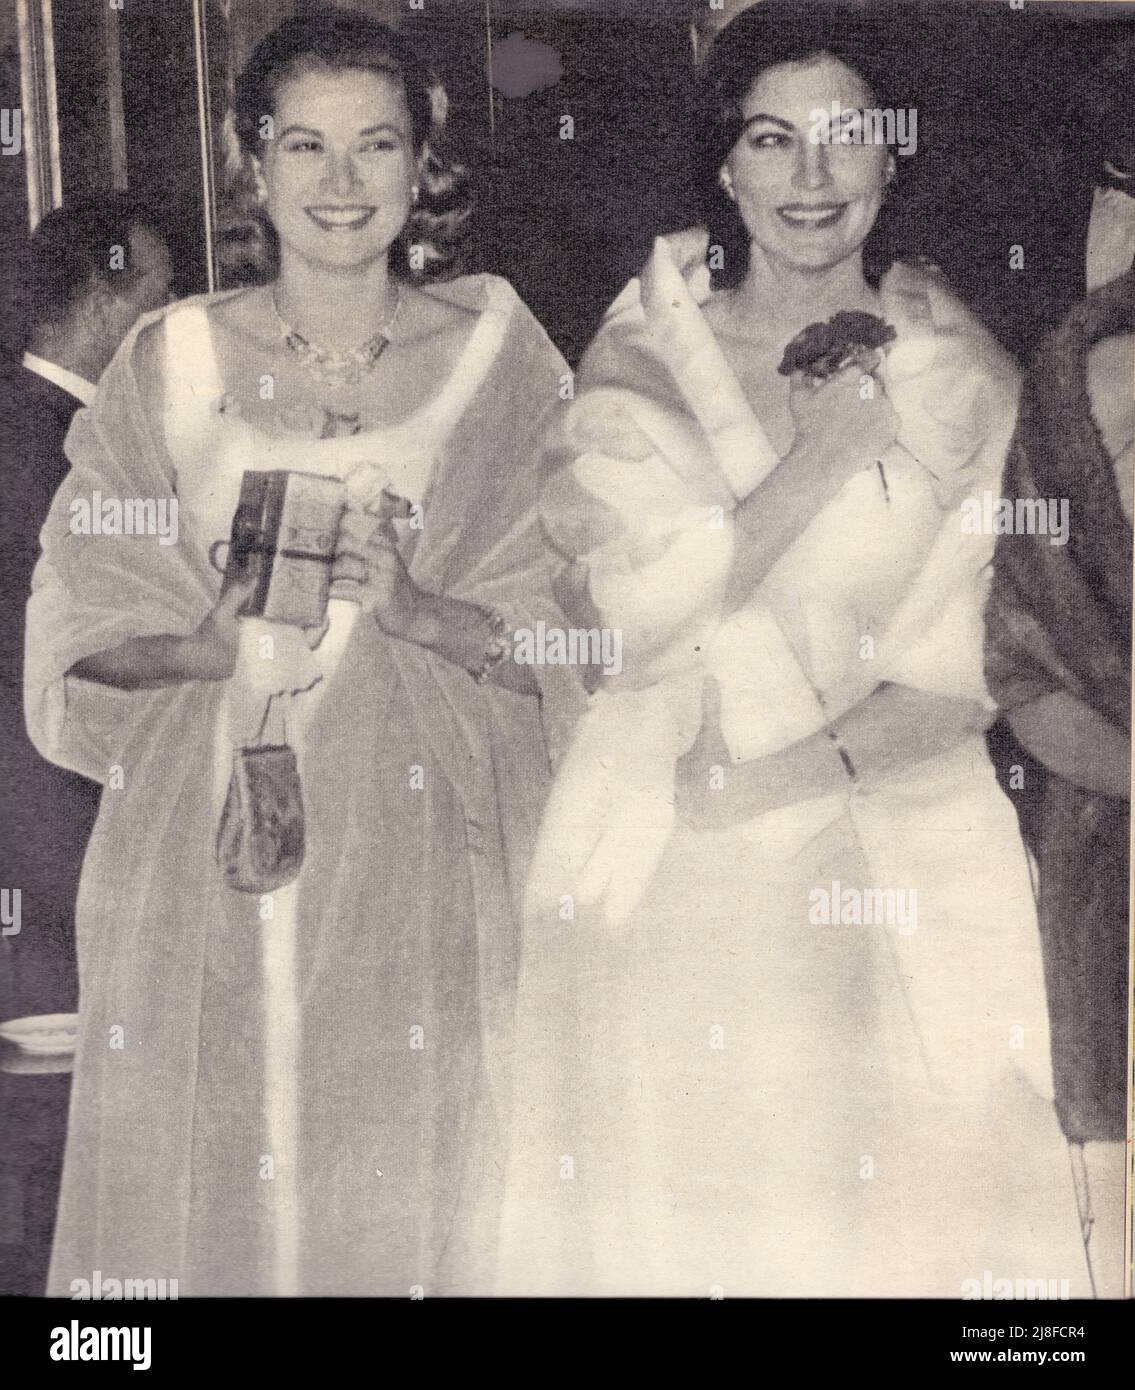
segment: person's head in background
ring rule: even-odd
[[[1093,52],[1062,97],[1062,113],[1052,138],[1042,194],[1045,274],[1034,278],[1034,311],[1042,327],[1054,327],[1086,292],[1109,282],[1130,267],[1135,249],[1135,124],[1132,120],[1131,74],[1135,60],[1134,35]],[[1094,38],[1094,31],[1086,26],[1085,38]]]
[[[136,202],[124,193],[106,193],[78,199],[45,215],[31,236],[20,288],[24,309],[24,349],[95,383],[139,316],[171,301],[171,260],[165,240]]]
[[[707,58],[716,35],[743,11],[761,2],[761,0],[718,0],[717,8],[711,7],[710,0],[692,0],[690,12],[689,34],[694,62],[699,68]]]
[[[1086,289],[1093,290],[1129,270],[1135,257],[1135,104],[1132,100],[1132,74],[1135,70],[1135,36],[1112,48],[1081,85],[1072,104],[1066,125],[1070,135],[1081,134],[1081,173],[1092,182],[1092,201],[1085,259]]]

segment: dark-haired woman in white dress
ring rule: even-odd
[[[928,266],[897,262],[879,276],[873,232],[897,166],[895,149],[865,139],[863,111],[894,107],[876,63],[881,37],[871,13],[767,1],[734,22],[716,41],[705,79],[706,227],[664,239],[609,313],[580,369],[573,402],[550,447],[542,520],[562,560],[561,593],[580,620],[621,630],[625,674],[602,680],[554,782],[530,886],[499,1289],[516,1293],[978,1297],[1041,1279],[1050,1298],[1089,1288],[1068,1162],[1054,1113],[1046,1011],[1029,871],[1012,808],[999,789],[982,738],[993,708],[982,678],[982,610],[993,538],[967,530],[963,502],[997,486],[1014,416],[1017,378],[1007,358]]]

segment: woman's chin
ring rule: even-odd
[[[791,273],[820,273],[831,270],[861,253],[862,242],[835,241],[818,237],[800,236],[787,241],[782,239],[760,247],[770,266]]]
[[[305,238],[292,241],[281,240],[281,249],[315,269],[342,270],[364,270],[377,263],[385,261],[389,255],[390,245],[375,241],[361,242],[356,238],[345,236],[339,241],[336,234],[326,234],[316,239]]]

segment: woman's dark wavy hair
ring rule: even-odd
[[[360,70],[394,77],[402,83],[409,111],[414,152],[421,159],[418,199],[391,252],[391,272],[410,282],[441,279],[455,274],[472,210],[472,187],[469,170],[449,157],[445,147],[446,92],[426,56],[406,37],[356,11],[324,9],[285,21],[259,43],[235,86],[235,133],[247,167],[249,157],[261,154],[260,121],[274,113],[278,91],[284,82],[300,73]],[[275,233],[261,213],[261,222],[271,259],[276,260]],[[409,254],[411,245],[423,248],[424,266],[412,269]],[[235,226],[231,241],[237,246],[243,237]],[[254,241],[256,233],[246,226],[242,235]]]
[[[761,71],[780,64],[807,62],[827,53],[858,73],[871,90],[876,107],[896,109],[904,103],[895,80],[895,27],[902,21],[891,6],[843,3],[838,0],[764,0],[729,23],[714,40],[699,79],[697,107],[699,119],[695,147],[695,177],[703,222],[709,233],[709,247],[722,247],[722,268],[710,268],[713,289],[731,288],[743,281],[749,266],[750,238],[735,203],[721,190],[719,173],[743,129],[742,103]],[[895,160],[898,171],[864,247],[864,271],[873,283],[895,259],[889,209],[896,202],[908,157]]]

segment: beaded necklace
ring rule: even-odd
[[[272,307],[284,342],[309,373],[318,380],[333,387],[342,388],[357,386],[365,374],[372,370],[389,342],[388,334],[396,319],[402,303],[400,290],[396,290],[394,310],[378,332],[359,347],[344,353],[320,347],[310,341],[293,328],[280,314],[273,291]]]

